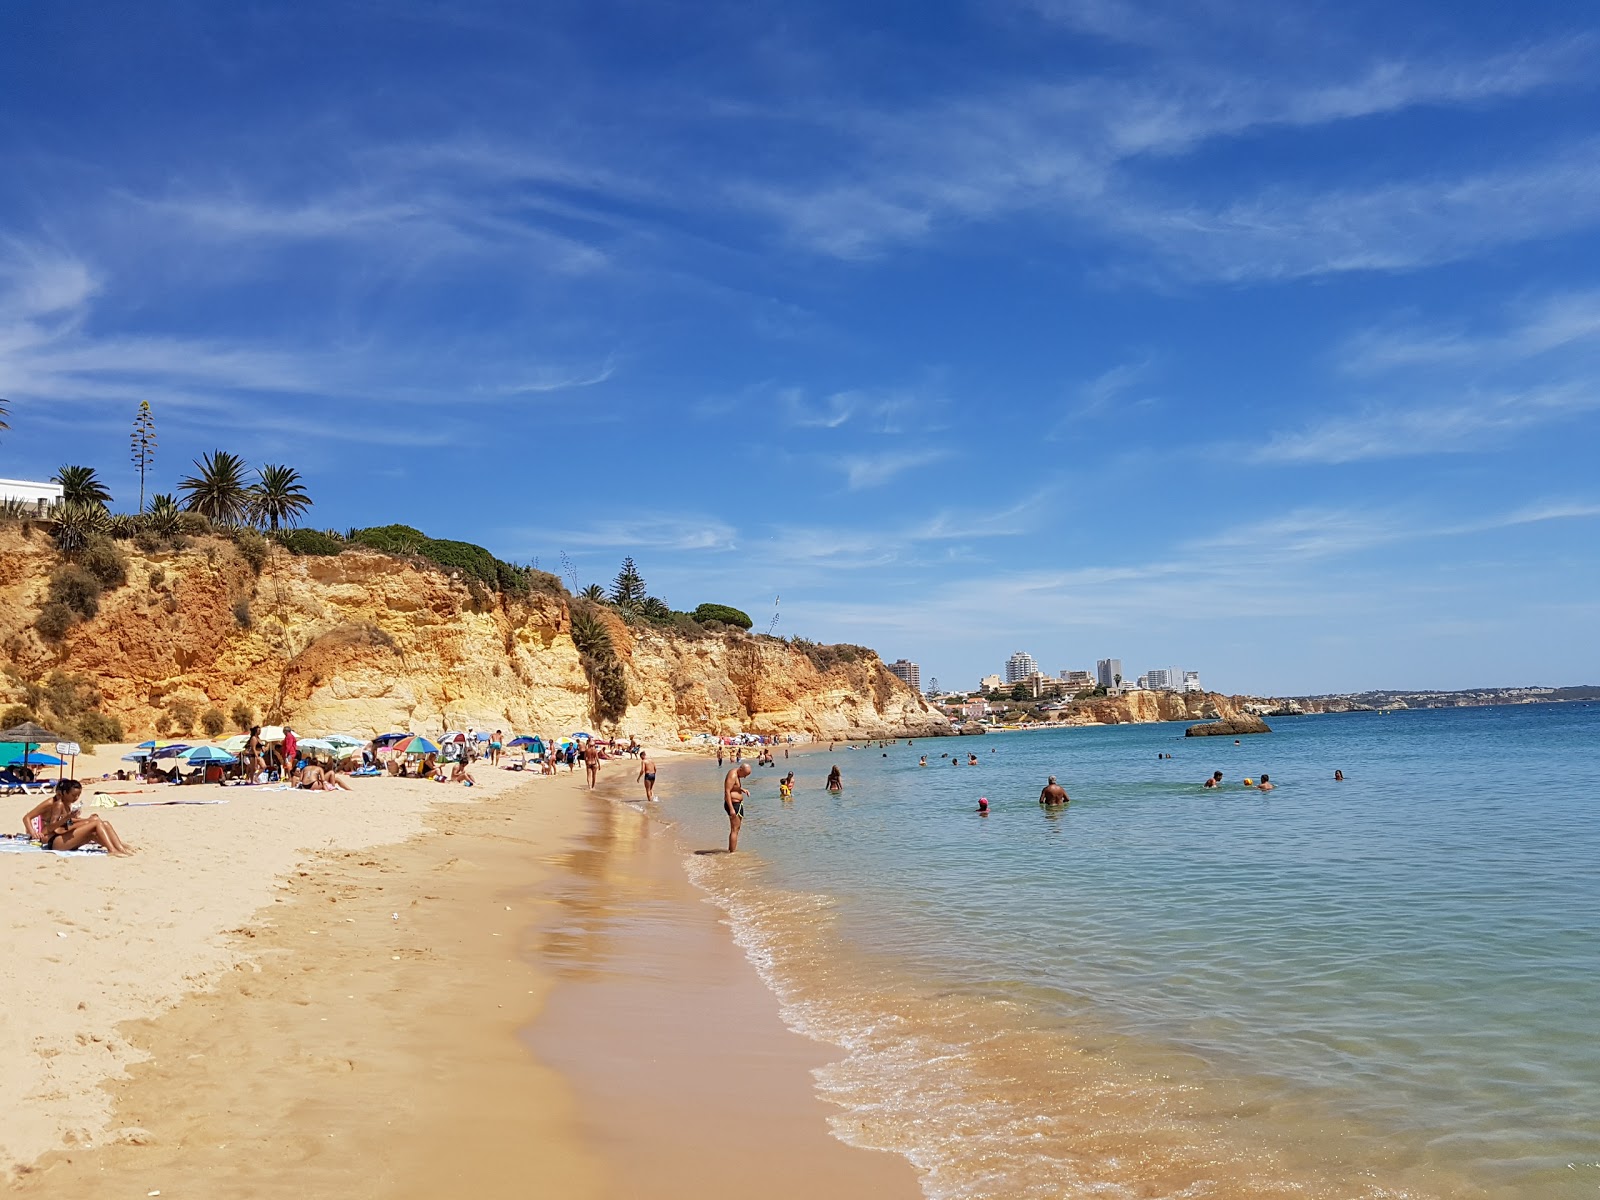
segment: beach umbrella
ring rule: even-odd
[[[458,731],[451,731],[443,734],[440,739],[440,744],[449,743],[463,743],[467,740],[465,733]]]
[[[29,720],[5,730],[0,730],[0,744],[15,743],[21,747],[21,761],[24,766],[38,759],[32,754],[41,743],[56,743],[70,740],[63,735],[48,730],[33,721]]]
[[[247,734],[239,734],[230,737],[218,744],[222,749],[235,754],[244,749],[249,739]]]
[[[481,731],[475,734],[475,740],[478,742],[488,742],[492,740],[492,736],[489,732]]]
[[[235,757],[225,750],[215,746],[201,745],[184,751],[178,757],[182,758],[191,763],[208,763],[212,762],[229,763],[236,761]]]
[[[333,752],[337,747],[327,739],[311,738],[301,739],[297,744],[298,748],[303,751],[308,750],[323,752]]]
[[[395,744],[414,735],[401,732],[392,732],[379,735],[372,740],[378,748],[390,748]]]
[[[511,748],[530,745],[536,740],[532,736],[526,735],[521,735],[512,739],[508,744]]]
[[[121,761],[143,763],[148,756],[140,753],[131,753],[121,756]]]
[[[570,735],[571,739],[584,740],[592,740],[592,735],[589,733],[580,731]]]
[[[367,744],[365,740],[344,734],[330,734],[321,739],[337,747],[351,747],[360,748]]]
[[[285,735],[281,726],[271,725],[261,727],[259,736],[264,743],[281,742],[285,740]]]
[[[181,743],[171,743],[152,752],[150,757],[157,759],[181,757],[187,751],[191,749],[189,745]]]
[[[412,735],[394,744],[391,748],[398,752],[410,755],[423,755],[439,753],[439,747],[426,738],[419,735]]]
[[[31,751],[24,748],[27,744],[17,744],[10,747],[0,748],[0,766],[9,766],[21,763],[25,765],[59,766],[64,764],[64,760],[52,754],[41,752],[34,747]]]

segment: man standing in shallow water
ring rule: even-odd
[[[636,780],[642,780],[644,784],[646,802],[654,802],[653,791],[657,775],[656,766],[649,756],[648,751],[641,747],[639,751],[640,769]]]
[[[1069,798],[1066,792],[1057,782],[1055,776],[1049,776],[1047,785],[1042,789],[1039,799],[1040,804],[1047,807],[1064,806],[1069,803]]]
[[[746,764],[740,764],[726,773],[724,787],[724,807],[730,823],[730,829],[728,843],[728,853],[736,852],[744,811],[744,800],[749,796],[741,781],[752,773],[751,767]]]

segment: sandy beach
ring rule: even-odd
[[[226,800],[224,804],[121,807],[106,814],[139,853],[135,857],[7,855],[8,943],[16,949],[0,971],[6,1069],[0,1077],[0,1151],[12,1190],[30,1196],[452,1195],[673,1196],[857,1194],[888,1198],[919,1195],[912,1169],[897,1157],[849,1148],[831,1137],[808,1072],[828,1056],[779,1022],[776,1003],[684,873],[670,832],[608,794],[633,795],[634,766],[628,760],[605,767],[601,793],[581,788],[581,773],[543,778],[479,767],[475,789],[387,778],[360,780],[348,795],[229,788],[156,788],[118,800]],[[121,752],[109,746],[77,769],[88,780]],[[133,788],[90,782],[85,794]],[[17,824],[29,804],[9,797]]]

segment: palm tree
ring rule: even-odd
[[[0,398],[0,430],[8,430],[9,426],[7,420],[9,413],[9,402]]]
[[[93,467],[63,465],[52,479],[63,486],[62,504],[89,507],[104,507],[112,501],[112,495],[99,479]]]
[[[185,493],[184,509],[196,512],[221,525],[237,525],[242,523],[251,513],[251,489],[245,482],[246,464],[241,457],[225,451],[216,450],[194,461],[199,474],[181,479],[178,489]]]
[[[291,467],[280,465],[268,465],[258,470],[258,482],[250,488],[250,509],[257,523],[267,523],[273,532],[278,532],[281,523],[292,526],[297,523],[304,511],[313,503],[300,481],[299,473]]]
[[[580,592],[581,598],[596,602],[605,602],[606,598],[606,594],[604,588],[598,584],[590,584]]]

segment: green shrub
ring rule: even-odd
[[[725,605],[710,603],[703,603],[696,608],[692,614],[695,620],[702,622],[716,621],[748,631],[753,625],[753,619],[741,610]]]
[[[241,700],[237,700],[231,708],[228,717],[234,728],[241,732],[247,732],[255,723],[255,714],[254,709]]]
[[[554,576],[528,568],[522,568],[498,559],[483,547],[462,541],[431,538],[413,527],[399,524],[349,530],[347,541],[401,557],[419,556],[445,571],[511,595],[524,595],[535,588],[559,593],[564,590]]]
[[[213,739],[219,737],[226,725],[225,716],[217,706],[213,705],[204,710],[200,715],[200,726],[207,736]]]
[[[62,604],[82,618],[91,618],[97,614],[102,588],[99,580],[82,567],[74,564],[62,564],[51,576],[48,593],[48,603]]]
[[[96,535],[90,538],[79,560],[83,568],[97,579],[104,589],[113,590],[127,583],[127,558],[110,537],[103,535]]]
[[[185,698],[179,697],[167,701],[166,714],[170,722],[169,727],[183,736],[189,736],[194,728],[197,715],[197,708],[194,702]]]
[[[241,528],[233,532],[233,539],[240,556],[247,564],[255,575],[259,575],[267,562],[270,551],[269,542],[259,533],[249,528]]]
[[[332,534],[310,529],[295,529],[286,531],[279,535],[279,540],[291,554],[303,556],[336,556],[344,551],[344,540]]]
[[[41,637],[50,642],[60,641],[78,620],[77,614],[65,604],[58,602],[44,604],[35,620],[34,625]]]
[[[23,705],[13,705],[0,712],[0,727],[9,728],[26,722],[38,720],[32,708]]]
[[[92,751],[95,743],[119,743],[125,741],[125,733],[121,720],[98,711],[93,711],[83,715],[77,723],[80,743],[85,751]]]

